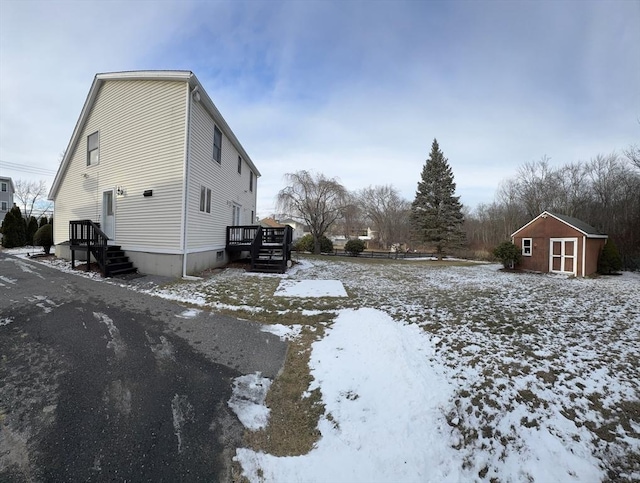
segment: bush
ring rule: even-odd
[[[34,236],[38,229],[38,223],[37,219],[32,215],[26,225],[26,239],[27,245],[34,246]]]
[[[303,237],[296,241],[294,247],[296,251],[307,252],[314,252],[314,244],[313,237],[310,233],[303,236]],[[333,252],[333,243],[325,235],[320,237],[321,252],[324,253]]]
[[[357,256],[364,251],[365,247],[365,242],[359,239],[352,239],[347,241],[344,248],[346,252],[347,252],[352,256]]]
[[[504,242],[498,246],[494,249],[493,253],[496,258],[502,262],[504,268],[510,268],[516,265],[520,262],[521,256],[521,252],[519,247],[514,244],[510,242]]]
[[[622,266],[622,259],[616,246],[612,240],[608,239],[601,252],[598,261],[598,273],[603,274],[609,274],[621,270]]]
[[[46,254],[50,254],[50,249],[53,244],[53,234],[52,232],[53,228],[51,224],[46,224],[37,230],[34,236],[34,246],[42,246]]]

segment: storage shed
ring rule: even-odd
[[[525,270],[566,274],[577,276],[589,276],[597,271],[598,258],[608,237],[595,228],[580,220],[569,216],[545,211],[512,234],[512,242],[521,249],[522,257],[518,267]]]

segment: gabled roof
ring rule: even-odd
[[[592,226],[576,218],[565,215],[545,211],[510,235],[512,237],[533,223],[540,218],[545,218],[550,216],[575,229],[589,238],[607,238],[609,237]]]
[[[95,76],[70,140],[48,196],[51,201],[55,196],[80,139],[80,135],[84,128],[100,88],[106,81],[139,80],[180,81],[188,82],[191,89],[197,89],[200,96],[200,102],[213,118],[216,123],[226,135],[257,177],[262,176],[250,158],[195,75],[190,71],[166,70],[159,70],[155,71],[131,71],[104,73],[99,73]]]
[[[265,218],[260,220],[260,224],[265,227],[280,228],[284,227],[285,226],[274,219],[272,218]]]

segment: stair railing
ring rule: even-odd
[[[86,271],[90,271],[90,255],[93,255],[100,268],[101,273],[103,277],[107,277],[106,254],[109,237],[102,231],[99,224],[89,220],[74,220],[69,222],[69,238],[72,251],[74,246],[86,246],[87,258],[87,264]],[[72,255],[72,267],[75,258]]]

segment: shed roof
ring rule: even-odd
[[[545,218],[550,216],[566,224],[579,231],[589,238],[609,238],[606,234],[602,233],[592,226],[576,218],[561,214],[545,211],[517,230],[511,235],[512,237],[525,228],[540,218]]]

